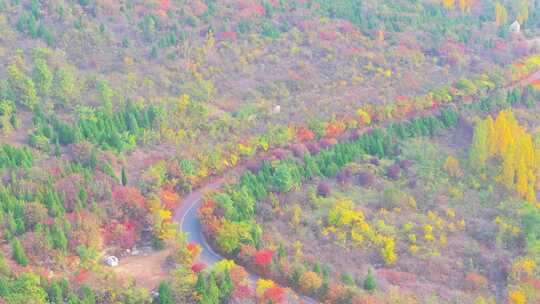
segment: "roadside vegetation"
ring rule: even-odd
[[[540,2],[536,0],[497,1],[319,0],[192,0],[111,1],[105,0],[0,0],[0,303],[16,304],[31,303],[295,303],[302,297],[328,303],[533,303],[538,300],[540,154],[538,134],[538,102],[540,98]],[[230,175],[236,179],[206,196],[198,215],[210,245],[227,259],[211,265],[204,264],[199,244],[190,243],[173,217],[183,198],[215,179]],[[143,286],[125,270],[121,275],[103,263],[107,256],[134,259],[159,252],[166,256],[148,267],[164,269],[155,286]],[[510,24],[520,22],[519,34]]]

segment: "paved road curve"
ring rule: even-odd
[[[203,188],[193,192],[185,198],[176,210],[173,218],[178,224],[180,229],[186,233],[188,237],[188,242],[199,244],[202,249],[199,259],[206,264],[211,265],[223,259],[220,255],[213,251],[213,250],[206,241],[205,237],[203,233],[202,226],[198,218],[198,211],[202,204],[203,195],[208,191],[218,189],[221,185],[223,181],[219,180],[212,183]]]
[[[214,251],[207,242],[202,230],[202,226],[198,218],[198,211],[202,204],[203,195],[208,191],[218,189],[224,181],[218,180],[192,193],[185,198],[176,210],[173,218],[178,224],[180,229],[186,233],[188,238],[188,242],[199,244],[202,250],[199,259],[202,262],[208,265],[214,264],[224,258]],[[304,303],[308,303],[313,304],[318,303],[314,300],[304,296],[300,296],[300,300]],[[260,278],[254,274],[250,274],[248,279],[254,283]]]

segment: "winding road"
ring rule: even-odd
[[[204,194],[209,191],[219,189],[223,183],[223,179],[217,179],[217,180],[193,192],[185,198],[176,210],[173,218],[178,224],[180,229],[187,234],[189,242],[195,243],[200,245],[202,249],[199,260],[207,265],[211,265],[225,258],[221,256],[213,250],[206,240],[203,231],[202,226],[198,218],[198,211],[202,204]],[[507,87],[508,88],[512,88],[518,86],[523,86],[540,79],[540,71],[536,71],[524,79]],[[313,304],[318,303],[314,300],[305,296],[299,296],[300,303],[306,303]],[[257,275],[250,273],[249,279],[253,284],[260,278]]]
[[[219,189],[223,183],[222,179],[217,180],[193,192],[183,199],[183,201],[175,211],[173,218],[181,230],[187,234],[188,242],[199,244],[202,250],[199,257],[200,261],[208,265],[212,265],[224,259],[224,258],[213,250],[206,240],[201,224],[198,217],[198,211],[202,204],[204,194],[209,191]],[[299,295],[299,302],[301,303],[314,304],[318,302],[308,297]],[[259,278],[259,276],[252,273],[250,273],[248,279],[254,284]]]
[[[209,191],[218,189],[223,184],[222,180],[218,180],[188,195],[182,202],[176,210],[173,218],[175,222],[177,222],[180,229],[188,235],[188,242],[199,244],[202,250],[199,257],[200,261],[208,265],[213,264],[223,259],[223,257],[216,253],[207,242],[202,229],[202,226],[198,218],[198,211],[202,204],[204,194]]]

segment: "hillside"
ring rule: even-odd
[[[159,0],[0,0],[0,299],[0,303],[270,303],[314,302],[333,303],[395,303],[398,296],[403,303],[534,303],[539,300],[538,203],[538,102],[540,98],[540,0]],[[483,151],[478,136],[487,115],[509,119],[508,131],[516,150],[530,149],[529,156],[507,158],[507,149]],[[103,259],[112,255],[120,257],[120,268],[107,267]],[[355,231],[356,224],[374,233]]]

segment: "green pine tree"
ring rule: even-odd
[[[18,239],[15,238],[12,242],[11,244],[12,248],[12,257],[19,265],[23,266],[27,266],[28,264],[28,259],[25,252],[23,247]]]
[[[54,248],[61,250],[65,252],[67,249],[68,245],[68,241],[66,236],[62,228],[58,225],[54,225],[52,228],[51,234]]]
[[[215,276],[212,272],[209,277],[208,284],[207,294],[210,301],[210,303],[219,304],[219,300],[221,295],[221,292],[217,285],[216,281]]]
[[[81,302],[83,304],[96,304],[96,297],[94,292],[87,286],[83,286],[81,289],[82,293]]]
[[[204,295],[206,292],[206,281],[203,273],[201,272],[198,273],[197,281],[195,286],[195,290],[200,294],[198,295]]]
[[[226,301],[231,297],[234,287],[229,269],[225,269],[223,276],[222,282],[220,288],[222,300]]]
[[[61,150],[58,138],[57,138],[55,142],[54,156],[55,155],[57,157],[61,156]]]
[[[175,302],[173,298],[172,292],[169,284],[165,282],[161,282],[158,288],[158,294],[157,303],[160,304],[174,304]]]
[[[363,282],[363,288],[368,291],[370,292],[374,291],[377,287],[377,283],[375,278],[373,274],[371,268],[370,270],[369,268],[368,273]]]
[[[121,176],[121,181],[123,186],[126,186],[128,184],[128,180],[127,175],[125,169],[125,167],[122,167]]]
[[[10,291],[10,288],[8,278],[3,276],[0,276],[0,298],[6,298],[8,295]]]
[[[63,297],[63,293],[62,288],[58,282],[53,282],[48,290],[49,300],[52,303],[59,304],[63,304],[64,302]]]

